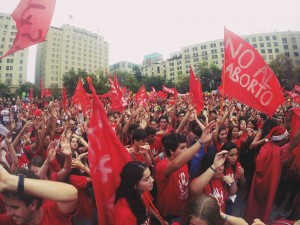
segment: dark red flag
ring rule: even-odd
[[[200,114],[204,106],[203,98],[202,93],[202,87],[200,82],[200,78],[197,79],[199,79],[198,82],[197,82],[193,71],[191,65],[190,67],[190,88],[189,92],[191,97],[192,102],[195,106],[195,108],[197,112],[197,114]]]
[[[62,105],[65,110],[66,110],[67,102],[66,88],[63,86],[62,91]]]
[[[118,187],[120,180],[120,173],[123,167],[128,162],[133,160],[112,129],[102,104],[97,95],[90,79],[87,79],[91,91],[93,96],[92,101],[92,114],[90,119],[88,135],[89,144],[88,153],[88,158],[90,165],[92,183],[95,191],[95,197],[98,211],[99,225],[110,225],[114,224],[114,217],[116,216],[113,211],[114,207],[114,201],[116,188]]]
[[[90,109],[91,105],[90,101],[85,91],[82,83],[81,78],[79,78],[78,83],[75,90],[74,94],[72,98],[72,102],[75,104],[80,104],[83,112],[84,114]]]
[[[45,41],[46,36],[51,22],[54,11],[56,0],[49,0],[45,1],[35,0],[22,0],[12,14],[12,18],[16,21],[16,25],[18,30],[17,34],[11,47],[4,55],[0,57],[1,58],[23,49],[29,46]]]
[[[44,89],[44,97],[48,97],[52,96],[51,90],[49,89]]]
[[[166,99],[168,95],[168,94],[161,91],[158,91],[157,93],[157,97],[159,97],[163,99]]]
[[[224,76],[223,75],[222,85],[224,85],[224,93],[240,101],[253,108],[265,113],[271,117],[275,111],[285,100],[283,94],[282,89],[276,76],[274,73],[266,63],[262,57],[253,46],[229,30],[225,29],[224,42],[224,47],[225,57],[223,70]]]

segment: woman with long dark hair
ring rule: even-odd
[[[121,172],[121,181],[116,191],[115,208],[116,221],[115,225],[150,225],[150,213],[149,198],[146,192],[152,191],[153,185],[153,179],[150,172],[149,168],[143,163],[136,161],[131,161],[124,166]]]

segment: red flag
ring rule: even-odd
[[[78,83],[76,87],[75,92],[72,98],[72,102],[75,104],[80,104],[82,108],[83,113],[85,114],[90,108],[91,104],[89,99],[85,91],[82,83],[81,78],[79,78]]]
[[[49,97],[53,95],[52,94],[50,90],[51,89],[45,89],[44,91],[44,95],[45,97]]]
[[[163,91],[167,93],[175,95],[174,96],[174,98],[176,98],[178,94],[177,90],[175,89],[177,88],[168,88],[163,85],[162,88]]]
[[[223,70],[224,76],[221,84],[224,85],[224,92],[230,96],[233,97],[251,107],[265,113],[271,117],[275,111],[277,107],[283,103],[285,99],[280,85],[276,76],[253,46],[241,38],[225,28],[224,44],[225,57]]]
[[[30,88],[29,95],[29,100],[32,101],[33,99],[33,88]]]
[[[42,80],[40,80],[40,88],[41,94],[41,98],[43,98],[45,94],[44,85],[44,84]]]
[[[168,95],[168,94],[161,91],[158,91],[157,94],[157,96],[163,99],[166,99]]]
[[[54,11],[56,0],[49,0],[45,1],[35,0],[22,0],[12,14],[12,18],[16,21],[16,25],[18,30],[17,34],[11,47],[4,55],[0,57],[1,58],[23,49],[29,46],[45,41],[46,36],[51,22]]]
[[[90,165],[92,183],[95,191],[95,197],[98,211],[99,225],[110,225],[114,224],[114,201],[116,188],[118,187],[120,180],[120,173],[123,167],[127,162],[132,161],[131,156],[122,144],[111,127],[106,114],[104,108],[97,95],[90,79],[88,79],[88,83],[93,96],[92,113],[89,124],[88,139],[89,146],[88,151],[88,158]]]
[[[109,79],[111,91],[111,93],[110,97],[112,102],[112,106],[111,106],[113,110],[118,110],[116,111],[122,112],[127,104],[127,103],[123,95],[123,94],[115,75],[114,80],[114,82],[110,77]]]
[[[197,112],[197,114],[200,114],[204,106],[203,98],[202,93],[202,87],[200,82],[200,78],[198,78],[198,83],[196,80],[194,73],[192,69],[192,66],[190,66],[190,88],[189,92],[191,97],[192,102],[195,106],[195,108]]]
[[[134,98],[135,98],[135,99],[138,103],[140,105],[145,105],[145,104],[147,101],[147,96],[148,98],[147,94],[144,84],[143,84],[137,93]]]
[[[300,108],[292,108],[293,114],[291,122],[291,139],[292,139],[300,128]],[[291,166],[291,170],[294,170],[300,177],[300,146],[297,146],[293,151],[292,153],[295,155],[295,158]]]
[[[67,102],[66,88],[63,86],[62,91],[62,105],[65,110],[66,110]]]
[[[294,85],[294,91],[296,92],[300,92],[300,86],[298,85]]]
[[[293,100],[294,101],[300,104],[300,95],[297,94],[292,92],[286,91],[284,91],[286,94],[290,96]]]

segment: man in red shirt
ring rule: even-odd
[[[169,223],[173,219],[180,216],[182,212],[185,207],[186,202],[189,196],[189,192],[188,188],[189,178],[187,162],[190,161],[197,152],[202,145],[211,141],[212,136],[211,129],[214,124],[211,121],[204,130],[202,134],[200,139],[194,145],[187,149],[186,144],[186,140],[185,136],[177,134],[173,134],[165,135],[162,139],[162,143],[167,157],[158,162],[155,168],[158,189],[157,206],[158,209]]]
[[[16,172],[18,175],[9,174],[1,165],[0,168],[0,191],[3,197],[3,202],[7,212],[0,215],[0,224],[11,225],[24,225],[28,224],[51,225],[72,225],[71,218],[76,213],[76,209],[78,194],[76,188],[71,185],[63,183],[43,180],[38,180],[35,174],[24,169]],[[48,200],[43,203],[43,199],[47,199]]]

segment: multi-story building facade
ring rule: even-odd
[[[27,82],[27,73],[28,51],[28,47],[26,49],[19,51],[0,59],[0,82],[6,84],[13,90],[19,87],[23,83]],[[0,13],[0,56],[4,54],[9,50],[12,45],[17,32],[16,24],[12,17],[8,14],[4,13]]]
[[[155,52],[156,53],[152,53],[144,56],[143,65],[144,67],[149,66],[151,66],[153,64],[163,60],[163,55],[159,53]]]
[[[194,69],[199,67],[201,63],[205,62],[209,64],[213,63],[221,68],[223,64],[224,56],[224,42],[223,38],[218,40],[210,41],[196,44],[184,47],[181,48],[181,51],[172,53],[170,58],[165,61],[148,66],[144,66],[143,71],[143,75],[158,75],[163,76],[175,82],[175,83],[179,81],[181,76],[189,75],[189,69],[191,64]],[[292,59],[295,66],[300,66],[300,31],[289,31],[287,32],[276,32],[259,34],[255,34],[242,36],[245,40],[255,47],[265,60],[269,64],[277,55],[282,54]],[[165,68],[165,73],[158,73],[158,68]]]
[[[138,67],[141,69],[141,66],[137,64],[131,62],[125,61],[122,61],[118,62],[114,64],[110,65],[109,73],[112,74],[115,72],[119,71],[124,72],[131,73],[135,72],[133,70],[133,67],[137,66]]]
[[[76,71],[79,69],[84,69],[89,73],[93,73],[102,70],[104,71],[109,69],[109,46],[107,42],[105,42],[103,37],[99,35],[74,26],[64,25],[60,28],[50,27],[45,42],[38,44],[36,57],[35,78],[35,83],[38,84],[41,79],[44,83],[45,87],[62,87],[62,79],[64,74],[72,69]]]

